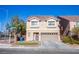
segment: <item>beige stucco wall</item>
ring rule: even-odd
[[[39,27],[37,28],[32,28],[30,22],[32,21],[26,23],[26,32],[27,30],[26,35],[27,33],[26,37],[26,41],[34,40],[33,39],[33,32],[39,32],[39,35],[40,37],[39,37],[41,41],[41,35],[42,32],[45,32],[54,33],[52,32],[56,33],[54,32],[58,33],[58,38],[59,36],[58,40],[60,40],[60,30],[58,26],[59,24],[59,22],[56,22],[56,26],[52,28],[48,28],[48,23],[44,21],[39,22]]]
[[[59,26],[58,28],[59,22],[56,22],[56,26],[52,28],[48,28],[47,23],[48,22],[39,22],[39,27],[37,28],[31,28],[30,22],[27,22],[27,26],[26,24],[27,28],[27,30],[59,30]]]
[[[60,39],[60,32],[57,30],[28,30],[27,33],[27,41],[29,41],[33,40],[33,33],[35,32],[39,32],[39,39],[40,37],[39,41],[41,41],[41,33],[58,33],[58,37],[57,35],[59,41]]]
[[[33,20],[27,21],[26,26],[26,35],[27,33],[26,37],[26,41],[34,40],[33,39],[33,33],[35,32],[39,32],[39,37],[41,41],[41,34],[42,32],[46,33],[44,32],[51,33],[58,33],[58,41],[60,38],[60,30],[58,26],[59,25],[59,21],[57,21],[53,19],[49,19],[47,22],[43,21],[39,22],[39,27],[35,28],[31,27],[31,21]],[[48,23],[46,23],[50,20],[56,21],[55,22],[55,27],[51,27],[51,28],[48,27]]]

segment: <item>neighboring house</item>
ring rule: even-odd
[[[71,32],[74,27],[79,27],[79,16],[60,16],[57,18],[61,19],[60,22],[60,26],[63,27],[63,32],[64,30],[63,35],[68,35],[69,33],[70,32]]]
[[[27,36],[26,40],[29,41],[34,41],[32,40],[38,41],[42,41],[42,42],[46,40],[60,41],[60,32],[59,23],[59,19],[55,17],[51,16],[31,16],[29,17],[28,17],[26,25],[26,35],[27,33],[26,38]]]

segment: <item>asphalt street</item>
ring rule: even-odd
[[[20,48],[0,48],[0,54],[79,54],[79,50],[77,49],[48,49],[44,48],[40,49],[28,49],[22,48],[24,49]]]

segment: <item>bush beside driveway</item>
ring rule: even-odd
[[[64,36],[63,40],[61,40],[65,43],[74,44],[79,44],[79,40],[77,40],[69,36]]]

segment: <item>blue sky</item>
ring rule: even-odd
[[[8,21],[9,23],[13,15],[14,16],[18,16],[24,20],[26,21],[26,20],[28,16],[37,15],[50,15],[54,16],[67,15],[79,15],[79,6],[77,5],[0,5],[0,25],[1,23],[0,27],[0,31],[4,30],[5,26],[5,25]],[[8,13],[8,17],[7,15]]]

